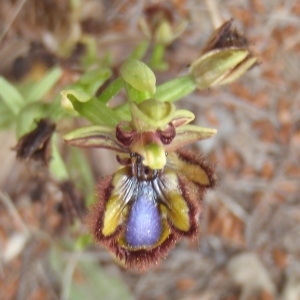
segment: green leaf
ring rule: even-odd
[[[51,142],[52,150],[52,158],[50,162],[50,171],[53,177],[57,180],[61,182],[67,180],[69,180],[69,175],[65,164],[60,154],[60,152],[58,146],[58,141],[57,134],[53,134]]]
[[[89,71],[82,76],[77,83],[74,84],[74,87],[78,86],[79,87],[86,93],[90,95],[90,96],[94,96],[97,91],[103,84],[106,81],[111,77],[112,73],[109,69],[95,69],[97,70],[93,70]]]
[[[104,272],[101,268],[95,261],[81,260],[79,264],[77,265],[76,272],[83,276],[79,276],[85,280],[76,280],[74,277],[73,279],[70,291],[69,300],[80,300],[84,299],[95,300],[103,299],[116,300],[132,300],[134,299],[129,290],[127,286],[119,279],[108,274]]]
[[[56,96],[52,102],[49,107],[48,113],[48,117],[53,120],[53,121],[57,123],[60,119],[64,116],[65,112],[62,108],[61,101],[61,96],[60,98],[58,94],[58,96]]]
[[[95,38],[90,37],[87,35],[83,37],[83,42],[85,46],[85,52],[82,58],[81,59],[81,65],[86,69],[91,66],[92,66],[97,63],[99,59],[98,56],[98,51],[96,42]]]
[[[0,130],[8,127],[13,124],[16,120],[16,117],[6,105],[0,105]]]
[[[17,115],[21,109],[24,105],[25,104],[24,99],[17,89],[10,83],[5,79],[2,77],[0,77],[0,96],[5,105],[7,106],[14,115]]]
[[[48,92],[50,91],[60,78],[62,74],[62,70],[58,67],[56,67],[51,70],[39,81],[32,84],[30,89],[24,95],[24,96],[26,103],[30,103],[38,101],[43,99]]]
[[[174,79],[162,84],[158,86],[154,97],[158,100],[162,101],[166,101],[173,102],[178,100],[185,96],[189,95],[190,94],[196,89],[196,85],[193,80],[190,76],[182,76],[184,77],[176,78]]]
[[[85,248],[91,244],[92,244],[92,236],[89,234],[83,234],[81,235],[76,239],[75,244],[75,249],[80,251],[85,249]]]
[[[47,116],[48,108],[49,110],[49,105],[38,102],[28,105],[21,110],[16,120],[16,134],[18,139],[25,134],[31,131],[36,125],[35,121],[37,121]]]
[[[94,193],[94,187],[95,183],[94,176],[93,176],[90,164],[84,152],[81,150],[77,148],[71,148],[70,151],[70,160],[68,160],[67,164],[68,170],[72,177],[73,181],[82,193],[86,196],[87,196]]]

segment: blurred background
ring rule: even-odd
[[[16,152],[11,150],[17,143],[14,125],[1,127],[0,138],[0,299],[111,299],[202,300],[271,299],[300,300],[300,78],[300,1],[241,0],[227,1],[176,0],[163,2],[172,12],[174,22],[184,19],[188,22],[187,30],[167,48],[165,59],[169,66],[167,70],[156,72],[158,84],[180,75],[198,55],[206,40],[218,25],[232,18],[238,31],[246,36],[252,49],[260,57],[260,64],[252,69],[236,82],[227,86],[196,92],[178,102],[178,106],[195,112],[195,124],[219,129],[218,134],[210,140],[200,142],[192,147],[204,153],[209,161],[215,165],[218,178],[218,186],[206,195],[199,240],[192,243],[180,242],[163,262],[153,270],[140,274],[123,270],[104,248],[92,244],[83,248],[77,245],[85,237],[86,229],[79,220],[85,213],[83,206],[84,194],[80,188],[81,173],[75,168],[70,168],[73,180],[67,184],[56,182],[44,169],[16,159]],[[5,0],[0,4],[0,75],[15,85],[41,81],[50,68],[57,66],[62,70],[61,77],[45,98],[49,102],[67,85],[77,80],[83,69],[82,57],[86,54],[85,41],[94,42],[97,56],[117,73],[121,64],[139,43],[145,38],[139,26],[139,21],[146,8],[158,1],[50,0]],[[94,181],[113,172],[117,166],[115,155],[105,150],[82,151],[85,163],[90,170]],[[69,121],[62,121],[57,126],[58,136],[70,129]],[[67,161],[69,149],[61,143],[61,154]]]

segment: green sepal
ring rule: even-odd
[[[239,64],[224,78],[222,80],[219,84],[228,84],[236,80],[240,77],[248,70],[258,62],[258,58],[254,56],[248,56]]]
[[[218,130],[209,128],[201,127],[194,125],[186,125],[176,128],[176,135],[171,144],[165,146],[167,152],[168,151],[173,151],[184,146],[197,141],[209,138],[216,134]]]
[[[195,115],[191,112],[187,110],[179,109],[181,110],[176,110],[172,116],[172,123],[174,127],[179,127],[187,124],[193,121],[195,117]]]

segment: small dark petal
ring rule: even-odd
[[[124,166],[129,165],[130,165],[131,161],[131,158],[129,157],[121,157],[120,155],[116,155],[116,158],[119,164]]]
[[[176,134],[176,131],[174,125],[171,123],[169,123],[167,127],[164,131],[160,130],[157,130],[159,137],[163,144],[167,145],[171,143],[174,138]]]
[[[136,134],[136,131],[131,127],[130,123],[123,121],[118,124],[116,128],[116,136],[117,140],[123,144],[125,146],[130,146],[130,145]]]

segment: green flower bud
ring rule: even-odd
[[[121,69],[121,75],[124,81],[130,85],[135,89],[142,92],[147,92],[151,94],[154,94],[156,90],[156,78],[153,72],[147,65],[140,61],[134,59],[130,59],[124,63]]]
[[[236,31],[231,29],[231,25],[234,20],[229,20],[214,32],[204,47],[199,58],[191,64],[190,70],[190,74],[198,88],[203,89],[219,85],[227,84],[237,79],[258,62],[258,58],[250,51],[247,40]]]
[[[153,39],[155,43],[167,46],[169,45],[184,32],[187,27],[187,21],[183,19],[183,16],[178,16],[175,14],[176,10],[169,6],[169,4],[161,3],[150,6],[145,10],[145,14],[139,21],[139,25],[145,36],[149,39]],[[181,20],[178,22],[175,20]]]
[[[222,84],[222,80],[226,78],[230,73],[236,67],[246,58],[248,54],[248,50],[230,49],[226,49],[222,50],[214,50],[202,56],[192,64],[190,69],[190,73],[199,89],[203,89],[211,87]]]

